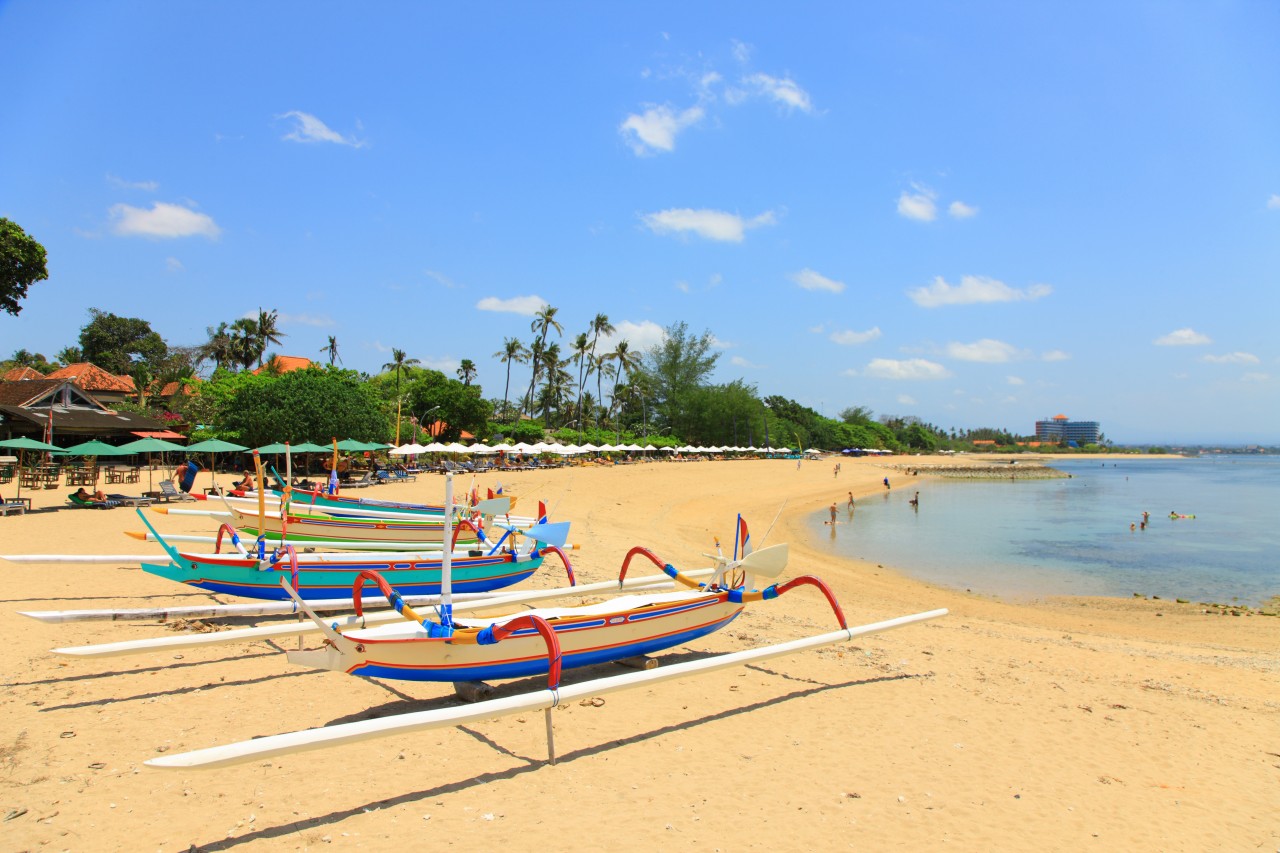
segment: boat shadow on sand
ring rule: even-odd
[[[475,739],[522,763],[508,769],[486,773],[385,799],[370,801],[302,820],[259,829],[233,838],[223,838],[203,844],[193,841],[191,849],[203,853],[230,850],[247,843],[284,837],[337,824],[347,819],[385,808],[410,805],[445,795],[469,790],[491,782],[511,780],[540,769],[547,763],[544,759],[518,755],[490,738],[464,725],[455,727]],[[902,673],[827,683],[815,682],[813,686],[699,717],[685,720],[557,755],[557,764],[574,761],[671,734],[743,715],[784,703],[835,690],[905,680],[930,678],[932,673]],[[439,699],[425,702],[395,702],[358,714],[334,720],[331,724],[374,718],[442,704]],[[500,687],[502,695],[545,687],[545,679],[527,679]],[[600,671],[617,671],[608,665],[574,670],[585,678],[599,677]],[[700,658],[706,655],[690,653],[678,657],[682,659]],[[443,704],[456,704],[458,700],[449,696]],[[664,663],[673,663],[671,656],[663,656]],[[761,669],[777,676],[782,673]]]

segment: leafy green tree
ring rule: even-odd
[[[32,353],[23,348],[15,351],[11,357],[2,363],[5,370],[22,367],[28,367],[41,373],[47,374],[58,368],[57,364],[49,362],[42,353]]]
[[[85,360],[81,349],[76,346],[68,346],[59,351],[55,357],[58,362],[64,366],[83,362]]]
[[[204,385],[215,386],[226,382],[235,388],[233,392],[222,395],[225,401],[216,412],[216,421],[243,443],[253,446],[279,441],[298,443],[309,440],[323,443],[334,437],[386,442],[392,432],[386,411],[373,386],[354,371],[331,368],[311,367],[276,376],[246,374],[228,381],[221,377]],[[210,387],[207,392],[216,395],[223,390]]]
[[[80,346],[84,359],[107,371],[119,375],[129,374],[135,361],[143,361],[154,365],[166,356],[168,348],[161,336],[152,330],[148,321],[136,318],[120,317],[93,307],[90,311],[91,321],[80,332]]]
[[[656,408],[662,415],[664,421],[680,434],[690,436],[693,417],[689,408],[693,393],[706,379],[714,369],[720,353],[713,351],[713,337],[709,330],[697,336],[690,333],[687,322],[679,321],[665,328],[664,341],[653,346],[645,353],[642,363],[642,371],[647,376],[656,397]]]
[[[481,396],[481,387],[477,385],[465,385],[460,381],[448,378],[442,372],[430,369],[423,369],[415,372],[405,390],[408,405],[411,411],[422,412],[437,406],[440,408],[432,416],[444,424],[444,429],[437,439],[445,442],[457,440],[463,430],[476,434],[484,434],[493,407]]]
[[[6,218],[0,217],[0,309],[16,317],[21,311],[20,300],[25,299],[30,284],[48,279],[46,250],[38,241],[26,234],[20,226]]]

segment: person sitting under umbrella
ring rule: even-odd
[[[242,480],[236,483],[233,487],[234,489],[244,491],[251,491],[255,490],[255,481],[251,472],[246,469]]]

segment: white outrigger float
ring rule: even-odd
[[[748,553],[745,535],[731,560],[717,553],[709,581],[701,582],[663,562],[644,547],[633,548],[625,558],[618,583],[623,584],[631,558],[642,555],[659,565],[666,576],[688,588],[682,592],[627,596],[592,605],[526,611],[500,621],[455,619],[447,552],[437,619],[423,618],[377,572],[363,572],[354,589],[356,620],[364,619],[359,590],[366,579],[375,582],[403,621],[377,627],[325,621],[281,579],[281,584],[326,640],[321,648],[287,653],[290,662],[365,676],[468,683],[487,678],[512,678],[547,673],[547,689],[478,703],[462,709],[442,709],[284,734],[148,760],[147,765],[160,768],[217,767],[274,756],[520,712],[544,710],[550,762],[556,761],[550,710],[562,702],[785,655],[943,616],[947,610],[933,610],[850,629],[834,596],[822,581],[809,575],[755,590],[756,577],[776,578],[786,566],[789,548],[783,544]],[[771,600],[804,584],[817,587],[829,601],[840,630],[779,644],[566,686],[560,684],[561,669],[636,658],[681,644],[722,628],[739,615],[747,603]],[[446,479],[446,506],[452,501],[452,480]]]

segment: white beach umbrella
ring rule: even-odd
[[[642,449],[645,451],[653,451],[657,449],[654,445],[650,444],[648,444]]]
[[[492,454],[497,452],[497,449],[489,446],[481,442],[477,442],[470,445],[467,449],[468,452],[474,454]]]
[[[627,451],[641,451],[643,448],[636,444],[632,443],[627,445],[623,448]]]
[[[583,452],[595,452],[601,450],[601,448],[591,443],[587,443],[580,446],[580,450]]]
[[[468,448],[465,446],[457,442],[452,442],[442,447],[442,452],[453,453],[462,453],[464,454],[468,452]]]

